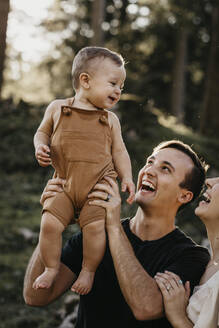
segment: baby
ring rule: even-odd
[[[105,230],[105,209],[99,206],[90,206],[87,196],[97,182],[108,182],[103,178],[107,176],[115,179],[119,175],[122,191],[129,191],[127,202],[131,204],[134,199],[135,188],[132,178],[132,172],[130,159],[122,138],[120,123],[116,115],[106,109],[111,108],[119,101],[126,76],[123,58],[118,54],[102,47],[87,47],[80,50],[73,60],[72,77],[75,94],[73,98],[54,100],[47,108],[43,119],[34,137],[35,155],[39,164],[44,167],[52,164],[55,170],[54,177],[64,178],[66,182],[63,186],[63,191],[45,200],[43,207],[43,211],[39,241],[41,257],[46,269],[34,282],[33,288],[50,288],[58,272],[62,242],[62,232],[71,223],[78,222],[82,230],[83,240],[83,259],[81,272],[71,289],[81,295],[87,294],[91,290],[95,272],[105,252],[106,235]],[[106,201],[110,200],[108,195]]]

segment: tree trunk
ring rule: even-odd
[[[212,21],[211,44],[209,54],[208,64],[207,68],[203,104],[201,115],[200,124],[200,130],[201,134],[206,134],[206,135],[218,137],[219,135],[219,94],[218,90],[219,82],[219,46],[218,48],[219,40],[219,4],[212,9]]]
[[[0,0],[0,99],[1,97],[1,93],[3,82],[3,74],[5,57],[6,43],[6,37],[7,25],[9,9],[9,0]]]
[[[92,29],[94,33],[94,35],[91,41],[91,44],[95,46],[103,46],[104,40],[104,35],[101,25],[103,23],[105,15],[105,0],[93,0],[92,11]]]
[[[187,59],[187,49],[188,33],[186,28],[181,27],[177,33],[176,48],[175,60],[173,70],[173,78],[171,94],[171,110],[172,114],[176,116],[178,122],[183,123],[185,114],[184,108],[185,90],[185,75]]]

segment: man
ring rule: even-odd
[[[161,328],[172,327],[164,316],[162,296],[153,277],[156,273],[168,270],[177,274],[182,278],[176,283],[181,284],[189,279],[192,288],[197,285],[209,259],[207,250],[196,245],[175,226],[175,217],[178,209],[198,196],[202,188],[205,178],[205,170],[203,165],[189,146],[177,141],[170,141],[161,144],[155,148],[152,154],[147,160],[145,165],[140,171],[135,199],[139,207],[134,218],[120,222],[120,205],[121,201],[117,185],[111,179],[107,179],[111,186],[97,185],[94,191],[89,195],[90,203],[104,207],[107,213],[106,226],[108,237],[108,243],[104,258],[97,270],[93,287],[89,294],[80,298],[79,312],[76,327],[130,327]],[[72,282],[80,272],[82,259],[82,239],[80,233],[70,239],[63,250],[59,273],[54,285],[49,290],[33,290],[32,285],[34,279],[44,270],[37,247],[27,268],[24,287],[24,297],[27,304],[34,306],[41,306],[47,304],[57,298],[71,286]],[[51,181],[43,195],[43,200],[57,191],[56,181]],[[171,288],[167,283],[166,288]]]

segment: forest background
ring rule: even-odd
[[[93,45],[105,46],[122,54],[126,61],[127,79],[121,100],[114,110],[120,119],[124,138],[132,161],[134,179],[137,180],[137,173],[154,146],[161,141],[171,139],[179,139],[191,145],[210,166],[208,176],[219,175],[219,28],[219,2],[215,0],[107,0],[44,0],[44,7],[40,7],[42,1],[12,0],[0,0],[0,134],[1,138],[0,151],[0,184],[1,188],[0,207],[1,250],[0,255],[0,328],[37,327],[41,328],[56,327],[69,328],[74,327],[75,317],[72,313],[73,305],[77,303],[69,293],[59,301],[43,309],[30,308],[24,305],[22,295],[23,277],[28,260],[37,242],[40,223],[41,210],[39,200],[43,187],[52,174],[52,170],[39,167],[35,160],[32,140],[35,131],[49,102],[56,98],[72,97],[73,93],[71,82],[71,65],[75,53],[84,46]],[[194,215],[194,204],[176,218],[176,223],[198,243],[205,243],[206,233],[205,228]],[[134,204],[130,209],[123,201],[122,216],[133,214],[136,208]],[[64,235],[64,240],[78,229],[71,225]],[[18,2],[24,6],[19,8]]]

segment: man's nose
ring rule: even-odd
[[[151,166],[145,166],[144,169],[144,173],[148,175],[153,176],[156,174],[156,169],[154,165],[149,165]]]

